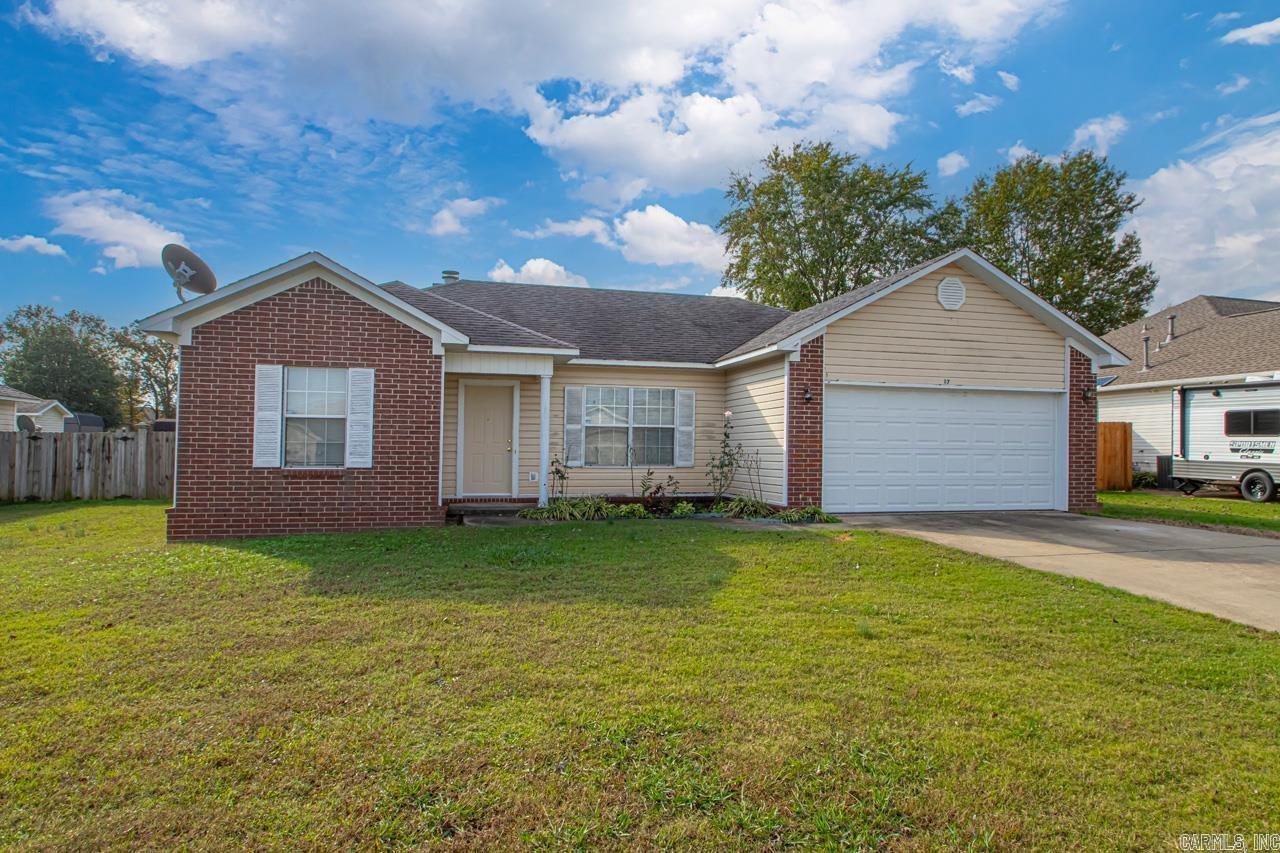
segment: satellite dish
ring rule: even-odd
[[[163,247],[161,255],[163,266],[172,279],[180,301],[185,302],[184,290],[201,295],[212,293],[217,287],[216,278],[210,267],[196,254],[184,246],[177,244],[168,244]]]
[[[18,431],[23,432],[35,433],[39,430],[31,417],[27,415],[18,415],[16,423]]]

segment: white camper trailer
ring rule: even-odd
[[[1172,474],[1175,486],[1190,494],[1208,484],[1236,486],[1247,500],[1259,502],[1271,500],[1276,494],[1276,484],[1280,479],[1280,458],[1277,454],[1277,444],[1280,440],[1280,381],[1263,381],[1232,385],[1186,386],[1173,391],[1173,446]]]

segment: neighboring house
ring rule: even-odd
[[[72,413],[56,400],[45,400],[4,385],[0,385],[0,431],[17,431],[17,417],[27,415],[42,432],[64,432],[64,419]]]
[[[141,321],[144,328],[181,345],[177,488],[168,528],[173,539],[441,524],[448,501],[460,500],[546,501],[551,459],[565,461],[569,494],[631,495],[645,470],[679,479],[682,494],[708,494],[707,466],[717,449],[727,410],[732,412],[733,436],[758,463],[758,474],[733,484],[739,495],[758,487],[775,506],[825,505],[831,511],[1074,509],[1094,506],[1095,367],[1125,363],[1125,357],[974,254],[963,249],[795,314],[733,298],[453,280],[422,290],[397,282],[379,286],[314,251]]]
[[[1280,379],[1280,302],[1213,296],[1198,296],[1105,335],[1107,343],[1131,356],[1131,364],[1103,369],[1099,377],[1099,420],[1132,423],[1134,466],[1141,470],[1155,470],[1157,457],[1172,454],[1174,406],[1173,391],[1179,386]]]

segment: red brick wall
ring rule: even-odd
[[[1096,491],[1096,434],[1097,430],[1096,391],[1096,377],[1089,357],[1071,347],[1069,353],[1070,374],[1068,384],[1068,509],[1073,512],[1097,508]]]
[[[787,505],[794,508],[822,504],[823,421],[824,337],[820,336],[801,346],[799,361],[788,362],[789,376],[788,392],[787,489]],[[808,401],[804,400],[806,387],[812,398]]]
[[[169,511],[168,534],[171,540],[197,539],[418,526],[443,523],[444,510],[438,501],[442,357],[433,355],[431,339],[317,278],[195,328],[190,345],[182,346],[176,505]],[[253,408],[255,365],[260,363],[304,367],[366,367],[375,369],[374,466],[368,469],[300,470],[252,467]]]

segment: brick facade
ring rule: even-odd
[[[822,504],[824,367],[824,337],[820,336],[800,346],[799,361],[788,361],[787,440],[787,506],[802,507]],[[806,391],[811,398],[806,401]]]
[[[1096,454],[1097,414],[1096,378],[1090,358],[1074,348],[1069,348],[1068,419],[1068,511],[1095,510],[1098,506],[1096,496]]]
[[[169,511],[168,537],[177,540],[421,526],[444,523],[444,509],[439,500],[442,357],[432,354],[432,339],[317,278],[194,328],[191,343],[181,348],[176,505]],[[252,467],[253,412],[255,364],[313,367],[375,368],[374,466],[367,469],[308,470]]]

